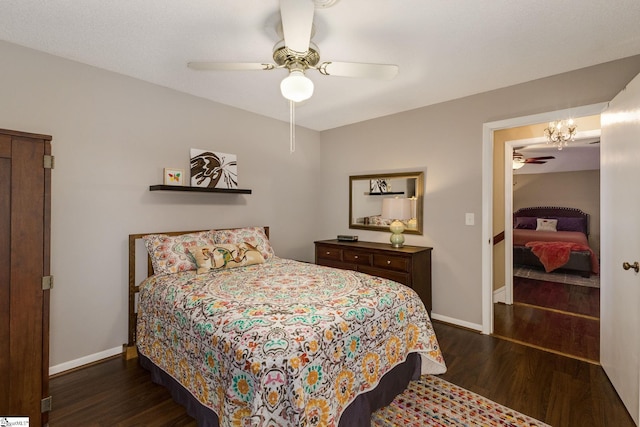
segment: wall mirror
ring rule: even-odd
[[[383,198],[406,198],[410,200],[410,218],[401,218],[405,225],[405,234],[423,234],[423,206],[424,172],[401,172],[399,173],[388,173],[350,176],[349,207],[349,228],[388,232],[390,223],[396,218],[382,218],[382,212]]]

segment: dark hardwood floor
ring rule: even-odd
[[[543,307],[569,313],[579,314],[592,317],[599,318],[600,310],[600,289],[592,287],[523,278],[518,277],[514,277],[514,301],[525,304]]]
[[[514,305],[494,304],[494,335],[517,342],[587,361],[595,364],[599,363],[600,341],[600,293],[598,288],[550,282],[514,277]]]
[[[598,427],[602,426],[631,427],[635,425],[608,379],[601,366],[519,344],[499,338],[479,334],[439,323],[434,324],[449,370],[441,376],[449,381],[556,427]]]
[[[442,375],[444,379],[556,427],[590,427],[602,426],[631,427],[635,426],[600,366],[558,355],[434,321],[434,326],[449,370]],[[196,426],[195,421],[187,415],[182,407],[173,402],[165,389],[152,383],[149,374],[137,364],[137,360],[126,361],[119,357],[52,378],[51,391],[53,398],[53,410],[50,415],[50,426]]]

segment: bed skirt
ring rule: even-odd
[[[395,367],[382,377],[376,388],[360,395],[346,408],[340,419],[339,426],[344,427],[371,427],[371,414],[378,409],[390,404],[397,395],[404,391],[411,380],[420,378],[421,366],[421,356],[417,353],[410,353],[405,362]],[[200,403],[195,397],[173,378],[155,365],[143,355],[139,353],[139,359],[141,366],[150,372],[152,381],[167,388],[175,401],[185,407],[188,414],[195,418],[199,427],[219,427],[219,418],[214,411]]]

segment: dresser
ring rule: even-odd
[[[392,248],[391,244],[359,241],[353,242],[333,240],[315,241],[315,264],[337,268],[358,271],[368,274],[393,280],[408,286],[415,290],[422,300],[430,315],[432,307],[431,247],[407,246],[400,248]]]

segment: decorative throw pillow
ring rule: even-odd
[[[175,236],[171,236],[163,234],[147,235],[142,237],[151,259],[153,268],[155,274],[170,274],[182,271],[196,270],[196,262],[187,249],[215,244],[213,237],[210,231],[204,231],[202,232],[192,233]]]
[[[585,223],[585,219],[577,217],[558,217],[557,230],[560,231],[566,231],[585,232],[586,228]]]
[[[514,228],[517,229],[526,229],[535,230],[537,226],[537,218],[535,217],[516,217],[515,222]]]
[[[207,272],[211,269],[231,268],[256,264],[266,262],[259,250],[254,246],[246,242],[237,245],[233,244],[218,244],[209,246],[193,247],[188,249],[196,261],[197,269],[197,274],[202,274]]]
[[[214,240],[216,244],[238,244],[246,242],[257,248],[260,252],[266,261],[275,255],[263,227],[246,227],[242,228],[225,230],[218,230],[212,231]]]
[[[536,230],[539,231],[551,231],[556,232],[557,230],[557,219],[537,218],[537,226]]]

